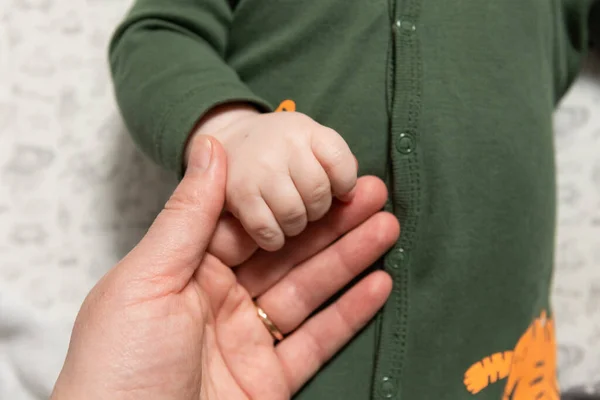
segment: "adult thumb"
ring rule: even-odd
[[[202,260],[224,206],[226,174],[226,155],[219,142],[214,138],[207,136],[197,136],[193,140],[185,175],[144,237],[123,262],[134,270],[136,280],[159,282],[168,286],[167,290],[181,290],[189,281]]]

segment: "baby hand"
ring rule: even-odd
[[[226,192],[226,208],[239,219],[244,228],[260,247],[271,252],[280,249],[285,241],[285,236],[296,236],[304,230],[308,221],[314,221],[322,217],[330,208],[333,196],[343,200],[349,200],[357,179],[357,162],[347,144],[337,132],[319,124],[304,114],[293,112],[280,112],[265,114],[247,112],[245,116],[236,120],[213,134],[224,146],[228,161]]]

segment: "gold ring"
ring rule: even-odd
[[[255,303],[255,306],[257,310],[257,314],[267,329],[274,339],[278,341],[283,341],[284,337],[281,331],[277,327],[269,318],[265,311],[261,308]]]

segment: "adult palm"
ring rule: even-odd
[[[147,234],[137,246],[95,286],[86,299],[76,321],[67,358],[53,394],[53,399],[269,399],[287,399],[295,392],[370,319],[383,304],[391,289],[390,277],[381,271],[371,273],[324,310],[310,317],[318,307],[375,261],[397,239],[398,227],[395,219],[387,213],[376,213],[386,198],[385,186],[374,178],[361,179],[355,198],[351,203],[337,206],[325,219],[312,225],[300,236],[289,241],[281,251],[274,253],[258,252],[232,219],[222,219],[215,231],[222,210],[225,175],[225,156],[217,142],[205,141],[195,145],[186,175]],[[288,337],[276,344],[256,312],[255,301]],[[209,158],[202,152],[207,147],[213,149]]]

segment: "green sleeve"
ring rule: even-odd
[[[181,173],[183,151],[189,134],[197,122],[205,113],[216,105],[236,101],[248,102],[267,112],[272,106],[251,91],[240,79],[236,73],[224,60],[229,26],[232,21],[232,10],[228,0],[137,0],[124,21],[117,29],[110,44],[109,57],[117,101],[128,129],[136,142],[152,159],[172,171]]]

